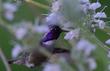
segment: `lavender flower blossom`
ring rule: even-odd
[[[90,4],[89,9],[94,10],[95,10],[101,7],[101,4],[98,2]]]
[[[44,25],[35,25],[33,29],[35,32],[42,33],[47,33],[49,30],[48,26]]]
[[[16,44],[12,50],[12,58],[14,58],[18,57],[18,56],[22,51],[22,46],[18,44]]]
[[[19,28],[17,29],[16,30],[15,35],[17,39],[22,39],[25,35],[27,33],[27,29],[25,28]]]
[[[95,51],[96,46],[95,48],[95,45],[92,44],[86,40],[82,39],[78,42],[78,43],[76,47],[78,48],[75,48],[79,51],[83,51],[85,56],[89,56],[94,49]]]
[[[90,3],[89,2],[85,3],[87,2],[83,3],[81,3],[81,10],[86,14],[87,14],[89,7]]]
[[[80,29],[76,29],[74,30],[73,30],[69,32],[65,35],[64,39],[69,40],[75,39],[79,37]]]
[[[106,24],[105,23],[103,20],[95,20],[95,21],[100,29],[104,29]]]
[[[44,71],[62,71],[60,65],[56,64],[46,64],[46,65],[43,70]]]
[[[61,14],[60,14],[56,12],[52,12],[54,13],[50,13],[46,18],[46,22],[50,25],[58,25],[58,22],[62,20],[62,18]]]
[[[52,3],[52,8],[51,12],[58,12],[59,9],[60,11],[61,4],[60,0],[58,0]]]
[[[80,0],[80,3],[83,4],[89,3],[89,0]]]
[[[11,12],[5,12],[5,14],[4,15],[7,20],[12,21],[14,18],[14,14]]]
[[[4,5],[3,6],[6,11],[15,12],[16,12],[18,8],[17,8],[16,4],[12,3],[4,3]]]
[[[100,1],[99,3],[98,1],[94,3],[90,3],[90,1],[88,0],[80,0],[81,8],[81,10],[85,13],[87,13],[89,9],[90,10],[94,10],[94,11],[99,8],[101,7]]]
[[[110,45],[110,39],[109,38],[108,40],[104,42],[108,45]]]
[[[90,70],[95,70],[97,66],[96,62],[94,58],[88,58],[87,61],[88,65]]]
[[[10,21],[12,21],[14,18],[14,13],[18,10],[18,6],[16,4],[12,3],[4,3],[3,7],[5,12],[4,13],[5,18]]]
[[[94,16],[94,18],[107,18],[106,14],[104,13],[106,12],[97,12]]]
[[[29,28],[30,24],[29,26],[30,22],[21,21],[23,22],[18,23],[20,24],[14,25],[12,29],[14,30],[14,34],[15,36],[18,40],[22,40],[24,37],[24,35],[25,37],[28,32]]]

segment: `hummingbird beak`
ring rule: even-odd
[[[61,32],[69,32],[73,29],[75,28],[70,29],[72,28],[69,29],[65,28],[60,29],[63,31]]]
[[[62,30],[62,32],[70,32],[67,30]]]
[[[69,30],[62,29],[62,32],[69,32]]]

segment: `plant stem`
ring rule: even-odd
[[[84,27],[81,29],[83,33],[83,37],[87,38],[89,40],[95,44],[97,44],[95,45],[103,48],[104,48],[105,51],[108,51],[110,48],[104,44],[98,39],[97,38],[95,35],[90,32],[85,28]],[[86,35],[86,36],[85,37],[85,35]]]
[[[49,6],[42,4],[41,3],[30,0],[25,0],[25,2],[30,3],[37,6],[41,8],[43,8],[47,10],[49,10]]]
[[[107,33],[110,33],[110,27],[109,26],[105,26],[105,28],[101,30]]]
[[[4,52],[3,54],[1,47],[0,50],[0,56],[5,66],[6,70],[7,71],[11,71],[11,69],[5,57]]]
[[[6,29],[12,34],[13,34],[14,30],[13,32],[12,26],[8,24],[8,23],[1,19],[3,18],[0,18],[0,19],[0,27],[2,27]]]
[[[1,15],[2,9],[2,0],[0,0],[0,19],[1,17],[2,13]]]

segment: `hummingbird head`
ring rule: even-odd
[[[58,26],[60,25],[49,25],[49,29],[54,32],[62,32],[62,29]]]
[[[46,33],[45,34],[41,41],[42,43],[45,42],[54,40],[58,40],[57,39],[60,35],[62,31],[62,29],[57,25],[49,25],[49,31]]]
[[[60,36],[61,33],[66,31],[61,29],[61,27],[59,25],[49,25],[49,31],[47,33],[45,33],[44,37],[41,39],[40,44],[41,46],[43,46],[43,47],[50,47],[50,45],[53,45],[55,40],[57,40]],[[48,46],[49,45],[49,46]]]

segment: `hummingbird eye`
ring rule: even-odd
[[[53,30],[58,30],[56,28]]]

